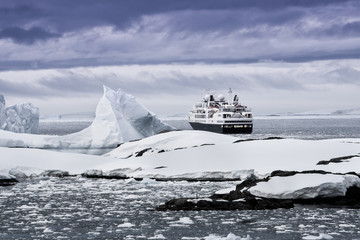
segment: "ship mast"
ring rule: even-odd
[[[230,88],[228,92],[229,94],[229,104],[233,104],[232,95],[232,89]]]

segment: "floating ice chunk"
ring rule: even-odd
[[[194,222],[188,217],[183,217],[181,218],[176,222],[188,225],[189,224],[194,224]]]
[[[204,238],[206,240],[250,240],[252,239],[248,234],[247,237],[243,238],[240,237],[235,235],[236,234],[230,233],[226,236],[228,237],[222,237],[215,235],[210,235]]]
[[[121,228],[130,228],[136,226],[133,224],[128,222],[124,222],[126,223],[120,224],[116,227]]]
[[[152,237],[147,238],[149,239],[167,239],[161,234],[157,234]]]
[[[20,133],[38,133],[39,119],[39,109],[30,103],[18,104],[11,106],[7,108],[5,106],[5,100],[3,95],[0,95],[0,129]]]
[[[332,239],[334,238],[330,235],[321,233],[321,234],[318,235],[320,236],[308,235],[301,238],[303,239],[310,240],[325,239]]]

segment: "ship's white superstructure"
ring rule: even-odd
[[[247,106],[242,105],[239,103],[239,99],[236,94],[231,102],[226,101],[225,97],[221,94],[215,98],[213,94],[209,94],[204,97],[202,101],[195,104],[193,109],[190,113],[189,118],[189,122],[193,129],[198,130],[203,130],[222,133],[251,133],[253,128],[253,121],[251,109],[247,108]],[[229,99],[233,98],[232,97],[232,92],[230,88],[229,93]]]

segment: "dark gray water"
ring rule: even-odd
[[[24,182],[14,186],[0,189],[0,206],[1,212],[0,239],[219,239],[227,236],[231,233],[241,238],[256,239],[329,239],[357,239],[360,235],[360,211],[350,209],[332,209],[302,208],[255,211],[241,211],[157,212],[151,210],[157,205],[171,198],[178,197],[207,197],[218,189],[227,188],[237,183],[226,182],[220,183],[200,182],[196,183],[180,182],[158,182],[147,180],[139,182],[134,180],[97,180],[75,177],[62,179],[56,178],[47,178]]]
[[[312,116],[306,117],[283,117],[270,117],[254,118],[254,129],[252,134],[246,135],[238,135],[238,137],[245,138],[263,138],[277,136],[287,138],[310,139],[348,138],[360,138],[360,116],[342,116],[316,117]],[[40,134],[46,134],[63,135],[79,131],[89,126],[92,122],[83,122],[70,121],[66,122],[41,122],[39,128]],[[165,122],[179,130],[191,130],[191,127],[185,118],[180,120],[165,120]]]
[[[306,239],[360,239],[360,210],[330,208],[298,207],[288,210],[283,209],[258,211],[235,211],[159,212],[153,211],[154,207],[172,198],[185,197],[208,197],[217,190],[234,186],[236,182],[201,182],[197,183],[179,182],[157,182],[146,180],[140,182],[133,180],[98,180],[74,177],[70,178],[55,178],[29,179],[14,186],[0,188],[0,239],[143,239]],[[241,135],[240,138],[262,138],[276,136],[288,138],[315,139],[360,137],[360,117],[332,118],[274,118],[254,119],[254,133],[250,135]],[[41,133],[62,135],[78,131],[88,126],[90,122],[75,122],[48,122],[39,124]],[[168,120],[167,123],[179,129],[191,129],[186,120]]]

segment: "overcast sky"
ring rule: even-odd
[[[32,102],[38,106],[42,115],[78,112],[93,112],[102,94],[103,83],[114,89],[121,88],[131,94],[152,111],[161,115],[187,112],[192,106],[207,90],[225,93],[230,86],[239,96],[242,102],[252,107],[255,114],[270,113],[319,111],[360,107],[360,1],[356,0],[304,0],[300,1],[274,0],[118,0],[49,0],[2,0],[0,4],[0,94],[4,95],[8,105],[23,102]]]

